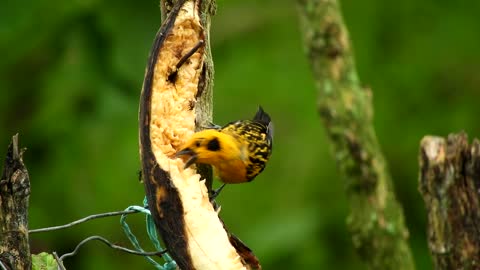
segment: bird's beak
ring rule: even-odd
[[[197,159],[197,155],[194,151],[189,148],[186,148],[180,151],[175,154],[175,157],[188,156],[190,156],[189,157],[185,164],[184,168],[187,168],[191,166]]]

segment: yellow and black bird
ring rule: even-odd
[[[229,123],[222,127],[208,129],[195,133],[181,148],[175,156],[186,158],[186,162],[185,167],[189,167],[194,163],[209,164],[213,166],[216,173],[222,182],[230,184],[235,183],[240,183],[252,181],[258,174],[262,172],[271,155],[273,138],[273,127],[270,116],[260,107],[252,120],[240,120]]]

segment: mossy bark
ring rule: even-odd
[[[428,242],[431,255],[436,269],[442,270],[453,269],[480,269],[480,143],[476,138],[470,146],[466,133],[450,134],[447,139],[439,137],[426,136],[421,140],[419,159],[420,166],[419,189],[424,199],[428,216]]]
[[[395,198],[391,179],[373,127],[372,90],[361,85],[356,71],[352,49],[347,30],[340,12],[338,1],[332,0],[297,0],[306,53],[311,65],[318,94],[318,110],[333,147],[333,153],[339,169],[346,181],[346,188],[351,210],[348,220],[348,226],[351,232],[354,246],[361,258],[370,269],[391,269],[400,270],[414,269],[414,264],[407,241],[408,231],[405,225],[402,208]]]
[[[31,269],[31,261],[28,234],[28,206],[30,191],[30,184],[28,172],[23,162],[22,157],[23,152],[18,148],[18,135],[14,135],[8,149],[3,170],[0,180],[0,262],[9,269]]]

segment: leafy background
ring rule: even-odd
[[[35,228],[66,223],[89,214],[122,209],[133,204],[141,204],[145,192],[136,174],[139,169],[137,126],[138,99],[149,49],[160,22],[158,1],[68,1],[22,0],[0,2],[0,144],[6,148],[11,135],[19,131],[21,144],[28,148],[25,159],[31,175],[30,227]],[[330,148],[316,111],[316,93],[308,64],[304,56],[294,0],[218,0],[218,14],[213,18],[212,45],[216,70],[215,91],[215,122],[221,124],[240,118],[250,118],[260,103],[275,121],[275,145],[273,156],[264,173],[252,183],[227,187],[221,195],[222,216],[229,228],[255,251],[266,269],[365,269],[355,255],[345,224],[348,207],[344,193],[344,182],[337,174]],[[342,6],[355,48],[358,70],[362,81],[373,89],[376,130],[393,175],[398,196],[404,207],[410,234],[410,242],[418,269],[432,269],[426,243],[426,222],[423,202],[417,191],[417,155],[419,140],[426,134],[446,135],[450,132],[465,130],[473,137],[479,134],[480,66],[479,1],[418,1],[344,0]],[[123,245],[130,245],[122,233],[117,217],[90,222],[67,230],[30,236],[33,252],[56,251],[61,254],[72,250],[78,241],[95,233]],[[65,261],[67,269],[153,269],[144,259],[111,250],[98,243],[91,243],[76,256]],[[129,216],[130,224],[143,240],[146,250],[153,250],[145,239],[143,216]]]

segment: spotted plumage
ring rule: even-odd
[[[177,151],[177,156],[187,157],[186,166],[187,167],[194,163],[202,163],[212,165],[220,179],[226,183],[239,183],[251,181],[260,173],[264,170],[265,166],[271,155],[273,139],[273,128],[270,116],[260,107],[252,120],[242,120],[231,122],[220,128],[215,128],[209,129],[195,133],[182,147],[178,153]]]
[[[265,113],[260,106],[259,109],[252,120],[243,120],[232,122],[221,128],[220,132],[228,134],[240,141],[247,146],[248,160],[246,163],[246,180],[249,181],[253,180],[258,174],[262,172],[271,154],[272,149],[273,131],[273,127],[269,115]]]

